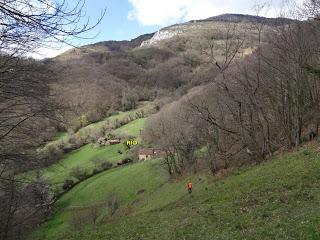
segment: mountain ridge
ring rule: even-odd
[[[286,24],[295,20],[284,18],[271,18],[259,16],[244,14],[227,13],[203,19],[196,20],[192,20],[187,22],[176,24],[171,25],[160,29],[156,32],[143,34],[133,39],[129,40],[123,40],[117,41],[113,40],[97,42],[95,43],[81,46],[76,49],[82,51],[83,49],[84,53],[105,51],[116,52],[124,51],[138,47],[150,46],[162,40],[171,38],[177,35],[182,32],[178,29],[179,27],[192,26],[193,24],[200,23],[227,22],[242,23],[249,23],[256,22],[274,26],[279,25]],[[72,49],[59,55],[55,58],[61,58],[61,56],[64,56],[69,53],[76,52],[75,49]],[[175,28],[178,31],[170,31]]]
[[[241,14],[229,13],[225,13],[227,14],[223,14],[207,18],[202,20],[197,20],[200,21],[220,21],[239,22],[263,22],[267,24],[272,24],[279,23],[279,21],[282,25],[284,22],[287,23],[294,21],[291,19],[280,17],[272,18],[260,16],[253,15],[247,14]]]

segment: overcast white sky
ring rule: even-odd
[[[177,23],[185,22],[191,20],[202,19],[226,13],[255,14],[254,5],[268,3],[268,8],[260,14],[269,17],[275,17],[281,14],[286,5],[296,3],[301,4],[304,0],[272,0],[268,1],[260,0],[87,0],[86,9],[87,14],[92,19],[99,16],[101,8],[107,7],[108,10],[104,19],[97,29],[100,33],[97,37],[89,42],[79,41],[74,43],[79,46],[95,42],[110,40],[129,40],[142,34],[154,32],[163,27]],[[35,58],[53,57],[71,48],[70,46],[65,46],[60,49],[49,49],[43,48],[38,50],[38,54],[32,54]]]

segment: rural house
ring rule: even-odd
[[[143,149],[139,149],[138,154],[139,161],[143,161],[151,159],[155,157],[160,157],[165,155],[165,151],[164,151],[160,149],[148,148],[141,148]]]

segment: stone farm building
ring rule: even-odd
[[[141,148],[140,150],[139,148],[138,155],[139,161],[143,161],[151,159],[157,157],[161,157],[165,155],[165,151],[161,150],[162,149],[148,148]]]
[[[111,145],[115,145],[120,143],[121,142],[120,139],[112,139],[107,142]]]

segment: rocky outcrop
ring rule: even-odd
[[[157,32],[153,35],[153,37],[148,40],[142,42],[140,46],[142,47],[146,47],[157,44],[159,42],[163,40],[166,40],[179,35],[183,33],[183,30],[178,26],[174,26],[176,27],[170,27],[162,29]]]

